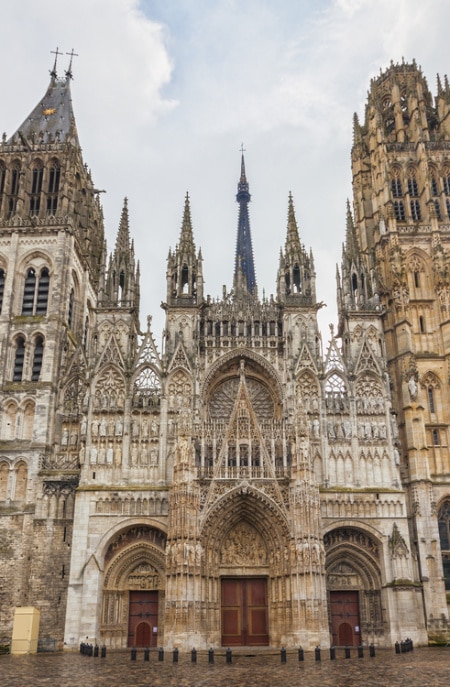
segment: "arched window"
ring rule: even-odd
[[[9,465],[5,460],[0,463],[0,501],[3,501],[7,499],[8,488],[9,472]]]
[[[403,197],[403,192],[401,180],[400,175],[400,170],[394,169],[392,173],[391,182],[391,186],[392,194],[393,198],[399,198]]]
[[[441,550],[442,554],[445,585],[446,590],[450,590],[450,500],[446,500],[442,505],[439,512],[438,519],[439,533]]]
[[[298,264],[295,264],[293,270],[293,282],[294,292],[296,293],[300,293],[301,291],[301,286],[300,269]]]
[[[431,193],[432,196],[437,196],[439,195],[437,178],[433,170],[431,173],[430,183]]]
[[[22,425],[22,430],[21,434],[23,440],[32,440],[35,411],[34,403],[28,402],[23,410]]]
[[[410,203],[411,215],[413,220],[417,221],[421,220],[421,211],[420,204],[419,200],[415,199],[417,200],[411,200]]]
[[[41,315],[46,314],[48,302],[50,276],[48,268],[42,268],[38,279],[34,269],[30,268],[27,272],[25,280],[22,308],[22,315]]]
[[[84,331],[83,338],[83,344],[84,350],[87,350],[88,345],[89,331],[89,318],[90,317],[86,316],[85,321]]]
[[[43,167],[42,163],[38,161],[35,164],[32,170],[32,182],[30,198],[30,215],[35,216],[39,215],[40,207],[40,203],[42,187],[43,173]]]
[[[408,187],[408,192],[411,198],[419,197],[418,187],[415,169],[410,169],[408,173],[407,185]]]
[[[434,202],[434,206],[437,219],[440,220],[442,219],[440,204],[439,199],[435,198],[433,202]]]
[[[49,170],[47,196],[47,215],[55,215],[58,207],[58,196],[60,184],[60,166],[58,161],[54,160],[51,165]]]
[[[2,269],[0,269],[0,314],[2,313],[3,301],[4,294],[5,278],[5,271]]]
[[[69,327],[72,328],[73,320],[74,298],[74,289],[72,288],[70,292],[69,299],[68,310],[68,314],[67,318]]]
[[[443,169],[443,184],[444,192],[446,196],[450,196],[450,167],[446,166]]]
[[[27,484],[27,465],[23,462],[19,462],[16,467],[15,472],[16,481],[15,488],[14,501],[21,501],[25,500],[26,496]]]
[[[21,172],[20,163],[14,163],[10,170],[9,198],[8,211],[8,218],[12,217],[16,212],[19,189],[20,176]]]
[[[32,373],[31,378],[32,381],[38,381],[40,376],[42,365],[43,360],[44,340],[42,336],[37,336],[35,340],[33,359]]]
[[[25,280],[23,300],[22,309],[22,315],[32,315],[34,308],[34,300],[36,285],[36,274],[34,269],[30,268],[27,272]]]
[[[49,288],[49,272],[47,268],[43,268],[40,274],[37,292],[36,314],[45,314],[47,311]]]
[[[15,357],[14,362],[13,381],[22,381],[24,363],[25,349],[25,341],[24,337],[20,336],[16,339]]]
[[[405,221],[405,215],[404,202],[401,200],[397,200],[395,201],[394,202],[394,211],[395,217],[397,221]]]

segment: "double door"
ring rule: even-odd
[[[222,623],[222,646],[263,646],[269,644],[267,602],[267,579],[263,578],[222,578],[221,595]]]

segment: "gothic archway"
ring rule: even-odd
[[[292,614],[289,582],[290,564],[289,532],[286,518],[280,506],[261,491],[246,484],[233,489],[217,501],[206,516],[201,535],[202,548],[206,552],[204,572],[204,586],[213,592],[210,596],[211,640],[223,645],[263,645],[279,643],[292,626]]]
[[[338,645],[345,636],[345,644],[359,644],[363,642],[372,642],[376,639],[381,639],[384,634],[384,628],[381,599],[381,586],[380,545],[372,535],[364,531],[350,527],[340,527],[325,534],[324,541],[326,556],[327,593],[328,597],[330,632],[333,644]]]
[[[116,533],[108,546],[105,557],[105,568],[102,595],[101,630],[102,642],[114,648],[123,648],[127,646],[156,646],[163,636],[165,573],[164,551],[166,535],[159,530],[145,525],[136,525]]]

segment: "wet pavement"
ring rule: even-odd
[[[231,664],[227,663],[224,650],[215,651],[214,664],[208,663],[208,652],[198,652],[196,663],[192,663],[190,654],[179,654],[178,662],[174,664],[172,652],[166,652],[163,662],[158,661],[158,651],[152,649],[149,662],[144,661],[144,651],[139,650],[135,661],[130,661],[130,652],[108,653],[105,658],[96,658],[74,653],[43,653],[27,656],[0,656],[0,687],[156,687],[293,687],[297,686],[314,687],[448,687],[450,683],[450,647],[444,648],[419,648],[405,654],[397,654],[392,650],[377,650],[375,658],[370,658],[366,649],[363,658],[358,658],[356,649],[352,649],[351,659],[345,659],[343,648],[336,651],[336,661],[329,660],[329,652],[322,651],[322,661],[316,661],[314,653],[305,653],[304,662],[299,662],[297,651],[287,651],[286,663],[282,663],[280,651],[254,653],[233,653]]]

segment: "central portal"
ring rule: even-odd
[[[263,578],[222,578],[221,595],[222,623],[222,646],[265,646],[269,644],[267,613],[267,579]]]

